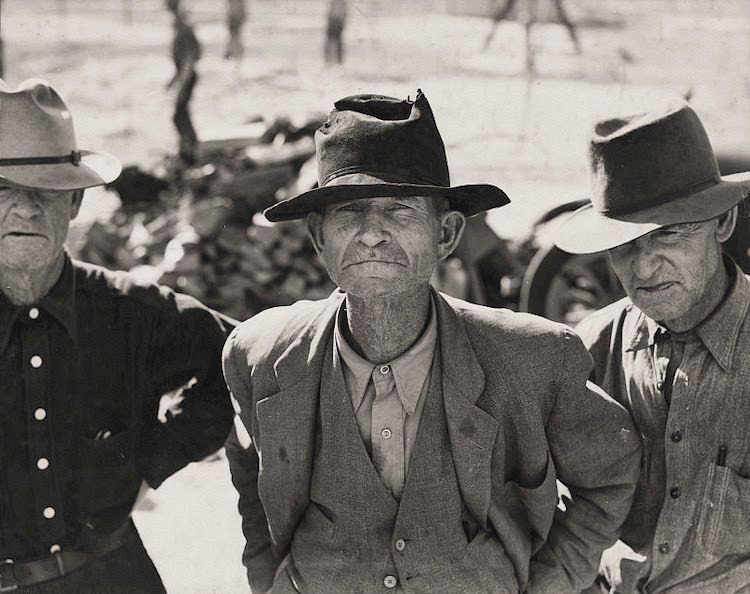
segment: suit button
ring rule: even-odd
[[[396,577],[391,575],[387,575],[383,580],[383,585],[387,588],[392,589],[396,587],[397,583],[397,579]]]
[[[670,552],[671,548],[669,544],[665,542],[666,543],[661,543],[658,548],[659,552],[663,554],[667,554]]]
[[[679,486],[676,486],[670,489],[670,496],[675,499],[680,497],[681,495],[681,490]]]
[[[405,539],[397,539],[394,544],[395,549],[399,552],[403,552],[405,548],[406,544],[404,540]]]
[[[680,430],[675,430],[671,435],[671,440],[676,443],[681,441],[682,437],[682,435]]]

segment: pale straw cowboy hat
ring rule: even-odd
[[[76,190],[110,183],[118,177],[121,171],[121,165],[118,159],[108,153],[78,149],[71,115],[61,97],[44,80],[30,79],[23,82],[13,91],[0,79],[0,183],[19,187],[44,190]]]
[[[681,223],[705,221],[720,215],[736,205],[750,193],[750,171],[722,177],[707,134],[695,111],[686,103],[680,100],[653,112],[605,120],[595,124],[589,145],[590,202],[574,212],[552,232],[556,246],[570,253],[592,253],[607,250],[629,242],[663,226]]]
[[[266,218],[272,221],[297,219],[333,203],[357,199],[404,196],[446,197],[451,207],[470,216],[485,210],[509,204],[510,200],[500,188],[487,184],[451,186],[445,148],[428,101],[419,89],[414,101],[372,94],[351,96],[337,101],[327,121],[315,134],[319,187],[278,203],[265,211]]]

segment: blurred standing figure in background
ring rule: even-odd
[[[738,204],[750,194],[750,171],[722,177],[703,124],[690,106],[681,102],[648,113],[613,118],[598,122],[591,134],[590,149],[591,202],[571,215],[557,230],[556,242],[562,250],[585,254],[605,251],[628,296],[587,317],[576,328],[595,360],[591,378],[630,411],[643,444],[643,461],[634,501],[618,542],[601,556],[599,583],[586,592],[712,594],[750,592],[750,366],[750,279],[722,249],[722,243],[732,235],[738,215]]]
[[[193,164],[195,160],[195,149],[197,142],[197,135],[192,123],[189,111],[189,104],[198,76],[196,70],[196,65],[201,55],[201,46],[189,21],[189,17],[186,11],[180,4],[180,0],[167,0],[167,7],[174,17],[174,35],[172,47],[172,55],[175,66],[175,74],[167,85],[167,89],[177,86],[177,92],[173,120],[179,135],[179,158],[187,164]]]
[[[505,0],[505,4],[501,6],[497,5],[492,16],[492,27],[487,35],[483,46],[485,50],[489,47],[496,33],[499,23],[509,17],[514,9],[518,12],[519,5],[523,10],[523,15],[516,15],[524,22],[525,30],[526,68],[531,73],[534,69],[534,51],[531,39],[531,26],[539,21],[539,0],[523,0],[520,6],[518,0]],[[566,28],[577,53],[581,54],[581,47],[574,24],[568,16],[562,0],[545,0],[553,3],[558,19]]]
[[[347,0],[330,0],[327,21],[326,36],[324,50],[325,63],[330,64],[335,63],[342,64],[344,57],[343,36],[347,15]]]
[[[245,0],[227,0],[227,20],[228,36],[227,47],[224,55],[225,59],[234,59],[239,60],[243,57],[244,51],[241,34],[243,26],[247,17],[247,13],[245,5]]]
[[[220,448],[230,428],[232,409],[220,369],[220,354],[227,328],[219,316],[192,298],[161,286],[137,284],[126,275],[72,259],[64,246],[71,221],[79,212],[85,188],[111,183],[120,175],[120,161],[107,153],[78,150],[71,116],[61,97],[42,80],[28,80],[12,91],[0,80],[0,245],[0,549],[0,591],[20,594],[103,593],[164,593],[161,579],[142,543],[130,515],[140,495],[190,463],[206,457]]]

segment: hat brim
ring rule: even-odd
[[[82,189],[110,183],[119,177],[122,169],[120,161],[115,157],[105,152],[93,151],[80,151],[81,161],[76,165],[69,163],[33,165],[0,166],[0,180],[19,187],[46,190],[56,190],[60,191]]]
[[[461,212],[468,217],[490,209],[500,207],[510,203],[510,199],[502,189],[489,184],[472,184],[453,187],[394,183],[384,183],[330,185],[308,191],[274,205],[263,211],[268,221],[277,222],[302,218],[312,211],[319,211],[328,205],[352,200],[382,197],[428,196],[442,196],[447,197],[452,208]]]
[[[556,246],[569,253],[580,254],[594,253],[608,250],[627,243],[663,226],[681,223],[705,221],[720,215],[739,203],[750,194],[750,171],[722,177],[716,185],[691,195],[656,206],[625,215],[612,216],[596,211],[590,203],[581,207],[562,220],[551,233]]]

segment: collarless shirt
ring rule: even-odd
[[[74,549],[88,537],[96,538],[125,523],[142,480],[154,487],[190,461],[197,460],[219,448],[231,425],[231,406],[220,370],[220,355],[226,329],[220,319],[193,299],[158,286],[136,286],[125,275],[71,260],[67,257],[59,280],[45,297],[30,305],[16,306],[0,291],[0,558],[21,560],[50,553],[51,548]],[[176,389],[184,398],[179,408],[158,415],[162,395]]]
[[[664,591],[707,592],[737,591],[750,586],[750,457],[750,319],[750,281],[734,263],[727,262],[732,285],[725,299],[710,316],[690,332],[675,335],[644,314],[626,298],[590,316],[576,328],[593,356],[595,365],[591,378],[630,411],[643,443],[642,469],[631,512],[623,527],[621,539],[648,557],[646,564],[629,564],[622,571],[636,571],[641,584],[653,593]],[[726,456],[719,456],[719,448],[726,448]]]
[[[334,356],[341,362],[356,421],[364,443],[381,478],[397,500],[401,497],[429,383],[428,379],[432,366],[437,335],[437,323],[433,305],[431,300],[428,324],[420,337],[407,351],[387,363],[375,364],[361,357],[347,342],[343,333],[346,312],[344,301],[337,315],[335,325],[335,343]]]

